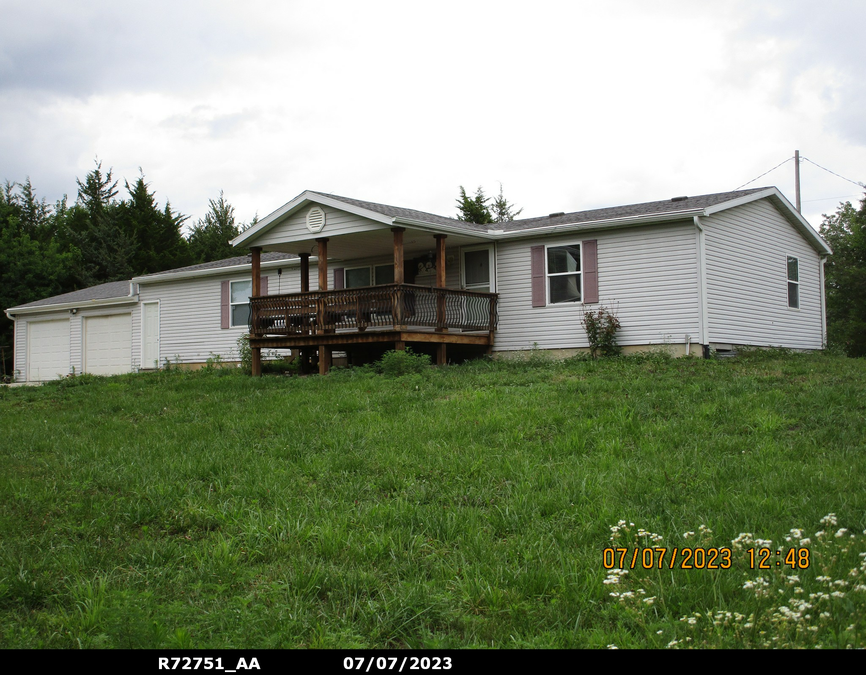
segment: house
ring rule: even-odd
[[[439,364],[463,356],[542,349],[565,355],[589,346],[581,323],[582,311],[603,306],[616,311],[622,326],[618,338],[627,351],[662,346],[678,355],[697,354],[743,345],[822,349],[825,339],[823,264],[830,248],[775,187],[698,196],[482,225],[411,210],[306,190],[232,241],[246,256],[138,277],[9,309],[6,314],[15,320],[16,375],[35,381],[73,372],[105,373],[155,368],[167,361],[194,364],[219,354],[225,360],[237,360],[237,339],[249,331],[255,373],[264,353],[289,349],[325,374],[336,351],[355,363],[407,345],[435,355]]]

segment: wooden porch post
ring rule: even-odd
[[[330,365],[331,355],[331,348],[324,344],[319,344],[319,374],[324,375],[328,374]]]
[[[446,275],[445,240],[448,235],[440,234],[435,235],[436,243],[436,288],[446,288]],[[448,328],[446,324],[446,298],[444,293],[437,293],[437,323],[436,332],[447,332]],[[440,348],[442,353],[441,356],[442,362],[439,361],[440,355],[437,351],[437,363],[444,364],[444,352],[445,346],[443,342]]]
[[[309,263],[310,253],[303,252],[299,253],[300,261],[300,288],[301,292],[309,292]]]
[[[327,246],[328,238],[319,238],[315,240],[318,244],[318,286],[319,290],[328,290],[327,263]]]
[[[392,228],[393,236],[394,278],[394,283],[401,285],[405,283],[405,270],[404,255],[403,234],[406,229],[399,227]],[[398,288],[395,297],[395,305],[392,312],[393,316],[394,328],[399,329],[405,328],[404,324],[403,311],[404,298],[402,288]],[[395,347],[399,350],[402,347]]]
[[[252,285],[252,296],[256,297],[261,295],[261,247],[251,247],[251,263]]]
[[[406,229],[399,227],[392,228],[394,244],[394,283],[399,284],[405,283],[405,270],[404,257],[403,234]]]
[[[446,343],[439,343],[437,347],[436,361],[437,365],[447,365],[447,360]]]
[[[252,361],[251,368],[251,372],[252,376],[258,377],[262,375],[261,368],[261,349],[257,347],[252,347],[251,350]]]
[[[251,247],[251,275],[252,273],[251,295],[257,298],[261,293],[261,247]],[[261,376],[261,349],[258,347],[251,347],[251,354],[252,358],[251,371],[253,376]],[[251,323],[253,328],[253,332],[256,332],[256,327],[258,323],[255,316],[251,316]]]
[[[328,238],[316,238],[318,245],[318,289],[321,291],[327,291],[328,287],[327,259],[327,246]],[[320,334],[325,333],[325,322],[326,318],[325,305],[325,301],[323,297],[316,298],[316,332]],[[323,363],[323,350],[320,345],[319,354],[319,365],[320,373],[322,373]]]

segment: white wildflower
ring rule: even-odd
[[[844,536],[848,531],[846,528],[840,528],[835,534],[835,538],[840,538]]]
[[[786,537],[786,541],[790,542],[795,539],[801,539],[803,535],[803,530],[799,528],[791,528],[789,536]]]
[[[820,524],[827,525],[835,526],[837,524],[836,513],[831,513],[826,516],[820,520]]]

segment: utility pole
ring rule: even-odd
[[[795,150],[794,160],[795,158],[795,205],[798,212],[801,212],[800,178],[800,157],[799,150]]]

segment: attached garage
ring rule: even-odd
[[[129,281],[120,281],[105,284],[26,304],[6,310],[6,315],[15,322],[14,352],[15,356],[14,376],[18,380],[37,382],[61,378],[71,374],[114,375],[133,371],[132,344],[138,305],[138,297]]]
[[[132,370],[131,355],[132,338],[131,313],[93,316],[84,317],[84,372],[96,375],[113,375],[127,373]]]
[[[70,370],[70,319],[37,321],[28,322],[26,335],[28,359],[27,381],[41,381],[58,379],[66,376]]]

